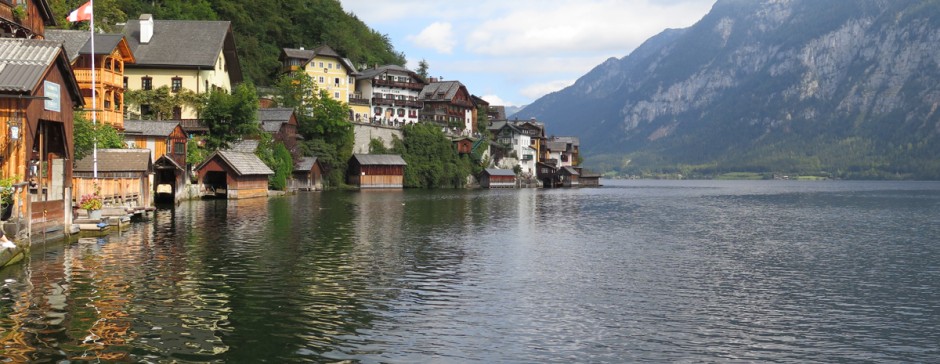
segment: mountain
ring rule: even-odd
[[[556,135],[579,135],[587,167],[630,174],[678,173],[703,176],[732,172],[784,173],[851,178],[905,178],[940,179],[940,112],[940,47],[940,0],[719,0],[705,17],[687,29],[670,29],[652,37],[626,57],[608,59],[565,89],[540,98],[516,114],[520,118],[536,117]]]

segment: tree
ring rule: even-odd
[[[431,188],[448,187],[463,187],[467,177],[471,172],[471,162],[469,157],[458,157],[450,139],[435,125],[424,123],[406,125],[402,130],[404,140],[393,139],[393,151],[400,153],[407,164],[405,170],[404,181],[405,187]]]
[[[102,123],[93,124],[84,117],[83,113],[77,112],[73,114],[74,126],[73,132],[74,138],[74,157],[76,160],[81,159],[90,154],[94,148],[96,139],[98,148],[125,148],[123,137],[111,125]]]
[[[249,83],[241,83],[230,94],[222,90],[214,90],[209,93],[208,100],[201,116],[209,131],[205,139],[207,150],[213,151],[229,147],[231,143],[248,136],[257,135],[259,131],[259,125],[257,121],[258,98],[257,93],[253,85]]]
[[[274,174],[269,177],[269,185],[271,189],[278,190],[285,190],[287,186],[287,181],[293,169],[293,158],[290,152],[283,143],[275,140],[268,133],[261,133],[258,147],[255,153],[266,165],[274,171]]]
[[[381,138],[371,138],[369,146],[369,154],[387,154],[389,152]]]
[[[420,76],[421,76],[426,82],[429,76],[429,66],[426,60],[422,59],[423,60],[419,61],[418,68],[415,72]]]
[[[134,90],[126,91],[124,96],[127,104],[141,107],[145,105],[149,107],[151,113],[139,115],[143,119],[152,119],[159,120],[172,119],[174,108],[186,106],[200,109],[206,103],[206,96],[198,94],[190,90],[183,88],[176,92],[172,92],[169,86],[162,86],[158,88],[149,90]]]

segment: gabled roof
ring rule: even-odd
[[[74,62],[79,55],[84,54],[91,54],[91,37],[89,32],[80,30],[72,30],[50,29],[45,32],[45,39],[64,42],[63,44],[69,57],[70,62]],[[125,62],[134,63],[134,58],[122,34],[100,34],[96,33],[94,38],[95,44],[95,55],[102,55],[110,54],[117,48],[125,59]]]
[[[433,82],[425,86],[422,90],[418,100],[427,101],[452,101],[462,87],[466,91],[466,87],[459,81],[442,81],[440,82]],[[437,97],[442,94],[443,98]]]
[[[550,141],[545,143],[545,145],[548,150],[557,152],[561,151],[565,151],[567,148],[567,143],[563,142],[555,141]]]
[[[257,149],[259,145],[259,141],[251,139],[245,139],[232,143],[228,149],[230,151],[246,153],[254,153]]]
[[[354,154],[352,158],[357,161],[361,165],[407,165],[400,155],[384,154]]]
[[[516,176],[513,170],[507,169],[502,169],[488,168],[484,170],[484,174],[485,173],[491,176],[510,176],[514,177]]]
[[[148,172],[152,170],[151,151],[148,149],[97,149],[98,172]],[[75,161],[73,169],[76,172],[93,172],[94,164],[94,156],[90,154],[81,159]]]
[[[220,53],[224,55],[232,83],[242,82],[242,72],[236,52],[234,37],[230,21],[180,20],[154,20],[152,39],[146,44],[140,43],[140,19],[127,20],[123,33],[127,40],[129,48],[137,60],[133,67],[148,68],[166,67],[171,68],[187,68],[210,69],[214,68]]]
[[[277,133],[285,123],[286,122],[278,121],[269,121],[267,122],[262,122],[261,129],[266,132],[269,133]]]
[[[290,108],[259,108],[257,112],[257,117],[260,122],[266,122],[275,121],[286,122],[290,121],[291,117],[294,113],[294,109]]]
[[[296,166],[294,167],[294,171],[310,171],[313,167],[316,162],[317,164],[317,157],[303,157],[298,161]]]
[[[325,57],[336,58],[347,69],[347,73],[352,74],[358,73],[350,60],[339,55],[337,52],[327,45],[322,45],[312,50],[291,48],[283,48],[280,58],[283,60],[285,58],[295,58],[304,60],[304,67],[316,57]]]
[[[550,141],[569,143],[573,145],[574,146],[579,146],[580,141],[578,137],[569,136],[566,136],[562,137],[555,137]]]
[[[186,170],[186,168],[178,163],[172,158],[170,158],[168,154],[164,154],[154,162],[154,165],[159,166],[164,165],[168,165],[173,167],[179,170]]]
[[[149,136],[166,137],[172,134],[175,129],[180,125],[178,121],[130,120],[125,120],[124,122],[125,134],[137,136]]]
[[[66,85],[62,85],[72,96],[73,102],[83,105],[84,101],[61,42],[45,40],[0,38],[0,92],[30,93],[39,86],[45,75],[55,62],[59,62],[61,70],[66,78]]]
[[[560,168],[559,172],[565,172],[570,175],[580,175],[580,173],[573,167],[569,166],[565,166],[561,168]]]
[[[213,153],[197,166],[197,170],[203,168],[208,162],[217,157],[235,171],[235,173],[241,176],[248,175],[270,175],[274,173],[262,160],[252,153],[245,153],[227,150],[221,150]]]

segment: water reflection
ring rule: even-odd
[[[931,361],[939,355],[940,285],[940,246],[932,242],[940,233],[940,186],[893,189],[880,185],[768,184],[669,183],[644,185],[616,185],[604,189],[479,191],[390,191],[307,193],[268,200],[198,201],[157,213],[120,234],[58,247],[37,247],[26,265],[0,271],[0,336],[3,361],[250,362],[543,362],[718,361]]]

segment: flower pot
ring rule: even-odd
[[[88,219],[98,220],[102,218],[102,210],[98,209],[100,210],[86,210],[88,214]]]

